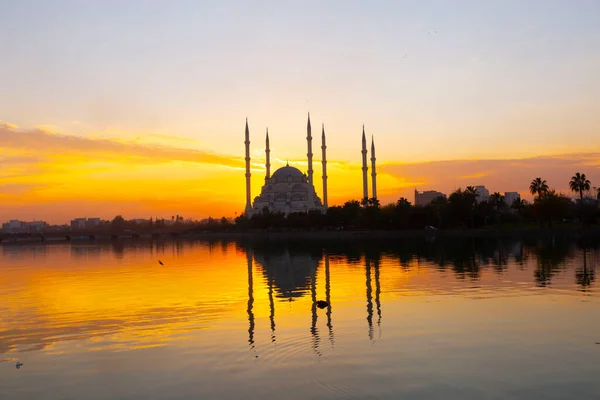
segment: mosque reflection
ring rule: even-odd
[[[332,348],[335,343],[333,324],[332,320],[333,310],[333,303],[331,297],[331,277],[330,254],[324,249],[299,249],[261,244],[245,247],[247,265],[248,293],[247,311],[248,319],[248,342],[251,349],[255,348],[254,280],[255,267],[261,271],[268,287],[270,334],[271,342],[276,343],[275,298],[291,302],[310,293],[310,333],[312,340],[312,347],[315,353],[320,356],[321,333],[317,326],[319,311],[318,303],[324,301],[324,315],[326,319],[327,338]],[[373,256],[364,257],[366,311],[367,333],[370,340],[374,341],[374,324],[376,324],[380,337],[382,316],[380,296],[381,292],[380,275],[380,254]],[[323,267],[325,280],[324,285],[325,300],[317,298],[317,270]]]
[[[429,280],[415,280],[409,294],[420,296],[441,293],[459,293],[470,282],[487,280],[489,288],[515,283],[561,289],[589,294],[595,290],[595,271],[600,259],[600,244],[595,240],[579,240],[552,237],[532,240],[496,240],[484,239],[441,241],[422,240],[380,241],[271,242],[265,241],[189,241],[184,240],[60,245],[0,246],[0,264],[7,265],[4,292],[0,291],[0,300],[5,300],[0,329],[0,354],[47,348],[58,341],[111,337],[116,332],[132,332],[143,328],[149,342],[162,343],[164,336],[152,334],[147,328],[186,330],[189,323],[206,330],[223,319],[242,317],[241,323],[246,324],[248,346],[255,352],[260,318],[268,321],[269,341],[274,344],[280,339],[292,306],[296,307],[292,324],[304,330],[316,355],[335,345],[336,310],[347,310],[352,301],[352,314],[359,314],[364,337],[372,342],[381,338],[383,321],[382,296],[393,296],[391,292],[404,290],[399,276],[415,277],[425,270]],[[23,315],[14,299],[31,302],[29,309],[40,309],[60,298],[61,287],[68,287],[70,295],[60,299],[67,308]],[[337,328],[340,334],[344,314],[338,311]],[[222,267],[224,260],[230,260],[234,273]],[[156,259],[170,260],[159,268]],[[324,309],[318,307],[318,301],[324,301]],[[224,302],[223,290],[229,290]],[[23,296],[9,295],[23,292]]]
[[[533,280],[536,286],[547,287],[557,275],[566,272],[569,266],[575,266],[575,282],[581,292],[590,291],[595,281],[595,267],[598,263],[600,252],[598,243],[567,240],[553,238],[532,241],[512,240],[461,240],[439,243],[428,241],[404,241],[399,243],[333,242],[316,245],[294,243],[256,242],[237,246],[246,253],[248,281],[248,340],[250,347],[254,349],[255,339],[254,286],[255,274],[260,274],[268,289],[270,337],[272,343],[276,343],[276,310],[278,302],[291,302],[310,296],[310,333],[312,340],[312,347],[317,355],[321,355],[322,333],[318,327],[319,316],[326,319],[327,339],[333,348],[335,342],[334,337],[333,310],[336,302],[331,297],[332,286],[330,257],[345,258],[345,264],[355,270],[358,266],[364,275],[364,293],[366,322],[365,327],[369,340],[373,341],[381,337],[382,325],[381,282],[382,278],[381,265],[384,259],[387,265],[398,267],[408,272],[417,265],[429,268],[437,268],[440,272],[451,270],[457,280],[479,280],[483,270],[488,269],[498,274],[507,274],[516,269],[522,271],[533,270]],[[317,298],[317,288],[324,283],[325,299]],[[325,311],[320,311],[317,305],[320,300],[326,302]],[[324,277],[325,283],[318,282],[318,276]]]

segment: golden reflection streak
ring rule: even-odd
[[[321,352],[318,350],[320,339],[317,326],[316,328],[318,315],[317,314],[317,309],[316,286],[316,268],[312,267],[310,276],[311,282],[311,298],[312,302],[311,311],[311,327],[310,331],[313,339],[313,349],[317,355],[321,356]]]
[[[372,342],[373,338],[373,325],[372,321],[373,317],[372,289],[371,282],[371,269],[369,257],[365,256],[366,285],[367,309],[367,320],[369,328],[368,333],[369,338]]]
[[[327,319],[327,325],[329,333],[329,339],[332,346],[334,346],[334,341],[332,321],[332,312],[331,295],[330,272],[330,268],[329,255],[326,251],[325,256],[325,270],[326,284],[325,288],[327,307],[327,313],[326,311]]]
[[[273,294],[273,279],[272,277],[268,277],[268,285],[269,289],[268,293],[269,301],[269,306],[270,312],[269,316],[271,332],[271,341],[272,343],[276,343],[275,329],[275,310]]]
[[[378,255],[374,261],[374,265],[375,287],[376,287],[375,294],[375,300],[377,312],[378,317],[377,322],[379,333],[379,338],[381,338],[381,308],[380,295],[381,291],[380,280],[380,270],[379,268],[380,264],[380,260]]]
[[[253,293],[253,258],[251,250],[247,250],[246,253],[247,257],[248,277],[248,297],[247,310],[249,327],[248,330],[248,340],[250,349],[254,350],[254,335],[255,323],[253,309],[254,298]]]

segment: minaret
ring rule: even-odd
[[[312,139],[311,132],[310,115],[308,112],[307,134],[307,142],[308,150],[307,154],[308,160],[308,179],[311,186],[313,186],[313,177],[312,158],[313,154],[312,153]]]
[[[245,134],[245,150],[246,172],[245,176],[246,178],[246,204],[245,211],[247,215],[251,210],[251,193],[250,176],[251,178],[250,169],[250,148],[249,131],[247,118],[246,117]]]
[[[270,149],[269,142],[268,127],[266,130],[266,151],[265,149],[266,157],[266,171],[265,184],[270,178],[270,165],[271,167],[270,160]]]
[[[367,160],[367,149],[365,133],[364,129],[364,125],[363,124],[362,143],[362,160],[363,182],[363,199],[364,201],[368,200],[368,186],[367,175],[368,171]]]
[[[327,191],[327,177],[326,162],[327,164],[326,157],[326,141],[324,129],[324,123],[322,129],[322,147],[321,145],[322,152],[322,168],[323,190],[323,205],[326,210],[328,208]]]
[[[375,152],[374,139],[372,136],[371,155],[371,164],[372,174],[371,172],[372,180],[372,197],[376,199],[377,198],[376,181],[376,161]]]

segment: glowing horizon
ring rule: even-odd
[[[58,223],[85,216],[140,218],[167,217],[178,214],[195,218],[233,216],[244,208],[243,129],[246,116],[249,120],[252,152],[252,198],[259,194],[264,175],[264,132],[269,127],[273,171],[288,161],[306,170],[306,113],[311,112],[314,148],[320,147],[320,124],[326,124],[330,206],[361,197],[360,146],[361,125],[376,139],[379,196],[384,204],[403,196],[413,201],[412,190],[436,189],[446,193],[461,186],[484,184],[492,191],[518,191],[525,197],[530,180],[540,175],[559,191],[568,192],[568,180],[576,171],[585,173],[599,187],[600,80],[595,76],[600,68],[600,27],[594,17],[600,12],[600,4],[586,1],[573,5],[558,1],[467,1],[458,5],[442,2],[377,1],[368,5],[355,2],[344,4],[309,2],[296,4],[229,2],[94,2],[87,4],[67,0],[59,2],[14,2],[2,8],[0,22],[0,54],[4,55],[0,68],[0,221],[42,219]],[[321,195],[320,151],[314,151],[316,194]]]

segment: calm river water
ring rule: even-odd
[[[140,242],[104,244],[6,245],[0,247],[0,399],[11,399],[409,399],[600,399],[600,298],[595,274],[600,260],[597,244],[552,240],[527,242],[483,240],[413,241],[322,243],[302,244],[181,241],[158,243]],[[318,299],[330,303],[323,309],[316,306]]]

